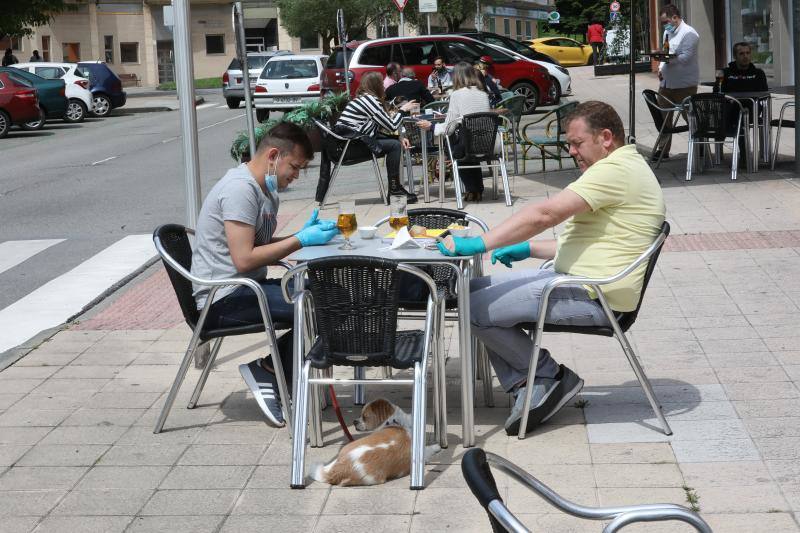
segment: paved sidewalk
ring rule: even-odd
[[[800,338],[796,325],[800,303],[800,185],[785,163],[780,171],[743,174],[732,183],[725,168],[710,170],[684,182],[685,156],[678,154],[658,169],[673,229],[630,337],[657,391],[675,435],[668,438],[661,434],[622,352],[614,340],[550,334],[544,340],[556,359],[576,370],[587,382],[580,399],[523,441],[506,437],[502,429],[509,403],[495,381],[495,408],[485,408],[479,391],[476,401],[477,445],[511,459],[569,499],[592,506],[668,501],[683,504],[695,496],[702,515],[717,532],[800,532]],[[426,490],[409,492],[407,478],[370,488],[332,488],[311,482],[305,491],[288,490],[290,451],[287,431],[270,429],[239,376],[237,366],[264,353],[261,336],[227,339],[197,409],[184,409],[200,371],[191,369],[162,435],[151,430],[189,338],[162,268],[152,268],[118,295],[51,338],[0,375],[0,532],[99,531],[490,531],[485,514],[464,485],[459,464],[461,458],[457,335],[447,330],[450,448],[437,455],[426,469]],[[564,516],[501,475],[497,479],[508,505],[532,529],[550,532],[599,532],[603,525]],[[573,169],[517,176],[513,181],[515,204],[508,210],[500,199],[466,207],[492,225],[523,206],[557,193],[578,174]],[[375,196],[373,179],[367,166],[349,171],[334,194],[357,199],[358,219],[367,223],[387,214]],[[590,69],[572,69],[576,98],[618,102],[623,77],[593,80]],[[283,233],[299,229],[313,206],[307,191],[289,190],[281,206]],[[308,462],[332,458],[343,441],[331,409],[324,412],[326,448],[308,450]],[[648,113],[638,110],[637,135],[643,145],[653,144]],[[628,528],[632,531],[689,532],[688,527],[672,523]],[[348,422],[357,416],[347,389],[339,393]],[[398,389],[387,394],[404,407],[411,406],[408,390]],[[673,151],[685,150],[685,140],[675,139]],[[642,87],[654,85],[652,77],[640,76]],[[505,269],[487,264],[488,271]]]

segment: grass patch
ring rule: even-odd
[[[686,494],[686,500],[690,505],[690,507],[693,511],[698,512],[700,511],[699,500],[699,496],[694,488],[685,485],[682,487]]]
[[[222,82],[221,77],[213,77],[211,78],[202,78],[194,80],[195,88],[197,89],[220,88],[222,87]],[[176,82],[161,83],[157,86],[157,90],[176,90]]]

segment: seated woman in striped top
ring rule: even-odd
[[[401,186],[399,177],[401,164],[401,140],[380,134],[379,130],[394,132],[398,130],[402,120],[415,105],[416,101],[405,102],[400,108],[400,113],[387,113],[383,83],[383,76],[378,72],[369,72],[362,77],[354,100],[349,102],[336,123],[335,130],[337,134],[350,138],[360,138],[375,155],[385,155],[389,188],[389,195],[406,195],[409,203],[417,203],[417,197],[413,191],[409,192]],[[426,121],[419,121],[421,127],[430,129],[430,123]],[[403,143],[409,142],[404,138]]]

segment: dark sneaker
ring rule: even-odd
[[[559,365],[560,370],[555,379],[539,378],[535,380],[532,400],[527,423],[526,431],[531,431],[539,425],[545,422],[554,415],[582,389],[584,383],[582,379],[571,370],[563,365]],[[527,388],[522,386],[517,392],[515,403],[511,415],[506,422],[505,428],[508,435],[517,435],[519,431]]]
[[[244,380],[250,389],[259,406],[267,418],[269,423],[275,427],[283,427],[285,424],[277,381],[277,377],[272,373],[264,369],[261,365],[262,358],[260,358],[247,364],[243,364],[239,365],[239,370]]]

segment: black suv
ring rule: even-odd
[[[463,32],[456,32],[456,34],[463,35],[483,42],[489,44],[505,48],[530,59],[549,63],[560,66],[559,61],[547,55],[537,51],[511,38],[490,32],[468,31]]]

